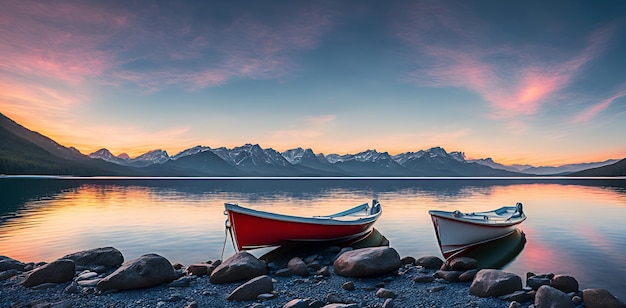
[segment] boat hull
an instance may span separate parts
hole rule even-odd
[[[434,226],[440,248],[444,257],[448,260],[469,247],[481,244],[490,241],[505,237],[514,232],[521,221],[514,221],[510,223],[494,224],[478,224],[462,220],[439,216],[431,214],[432,221]]]
[[[261,217],[252,213],[243,213],[232,210],[227,210],[228,217],[231,227],[232,235],[238,250],[254,249],[264,247],[282,245],[293,242],[305,242],[309,241],[320,242],[345,241],[365,236],[371,231],[378,216],[364,218],[353,221],[345,221],[330,219],[314,219],[310,218],[295,220],[288,216],[278,217]]]

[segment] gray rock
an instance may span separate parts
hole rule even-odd
[[[516,291],[512,293],[500,296],[499,298],[507,301],[514,302],[525,302],[529,299],[527,294],[526,291],[520,290],[521,291]]]
[[[287,266],[293,273],[300,276],[305,277],[310,275],[307,265],[302,259],[298,257],[293,257],[295,258],[290,259]]]
[[[180,288],[188,287],[190,286],[191,278],[187,276],[183,276],[175,280],[169,284],[169,287]]]
[[[387,298],[384,302],[382,306],[382,308],[392,308],[394,307],[394,303],[392,298]]]
[[[61,283],[71,281],[74,277],[76,270],[74,261],[67,259],[59,259],[37,268],[30,273],[22,283],[23,287],[32,287],[44,283]]]
[[[79,286],[84,287],[95,287],[97,284],[101,279],[97,278],[95,279],[85,280],[81,280],[77,282]]]
[[[416,260],[414,257],[410,256],[406,256],[402,258],[401,257],[401,262],[403,265],[410,264],[415,264]]]
[[[247,252],[241,251],[233,255],[222,263],[210,274],[210,283],[227,283],[246,280],[266,274],[267,268],[266,264]]]
[[[459,257],[452,260],[449,265],[454,270],[463,271],[467,270],[476,269],[478,262],[477,260],[469,257]]]
[[[11,269],[4,271],[0,272],[0,281],[3,281],[15,276],[19,273],[19,271],[15,269]]]
[[[77,283],[71,283],[71,284],[67,286],[64,290],[64,293],[72,294],[76,294],[80,293],[81,288],[79,287]]]
[[[17,260],[10,258],[6,256],[0,256],[0,272],[1,272],[13,269],[21,272],[25,270],[25,267],[27,265]]]
[[[612,294],[608,291],[604,289],[597,288],[595,289],[583,289],[583,297],[584,303],[586,308],[626,308],[626,304]]]
[[[355,277],[363,277],[384,274],[395,271],[401,266],[400,258],[399,255],[395,249],[388,247],[371,247],[369,248],[363,248],[345,252],[337,258],[333,264],[333,268],[335,273],[342,276]]]
[[[519,302],[515,301],[512,301],[509,306],[509,308],[521,308],[522,306]]]
[[[263,301],[272,299],[277,298],[278,294],[276,293],[261,293],[263,294],[259,294],[257,297],[258,300]]]
[[[81,273],[74,279],[75,281],[86,280],[95,278],[98,274],[96,272],[92,272],[87,270]]]
[[[543,285],[550,285],[550,278],[538,276],[534,276],[527,278],[526,284],[534,290],[536,290]]]
[[[436,286],[429,289],[430,294],[431,293],[435,293],[441,291],[445,289],[445,285],[438,285],[440,286]]]
[[[436,272],[435,271],[434,277],[437,278],[441,278],[447,281],[452,282],[458,282],[461,272],[455,271],[450,271],[440,270]]]
[[[200,264],[193,264],[189,265],[186,269],[186,272],[191,275],[199,276],[203,276],[208,274],[208,264],[204,264],[202,263]]]
[[[271,278],[266,275],[262,275],[264,276],[259,276],[252,279],[238,287],[232,292],[228,295],[227,300],[234,301],[243,301],[256,300],[259,295],[264,293],[268,293],[273,291],[273,283]]]
[[[63,259],[69,259],[74,261],[78,270],[88,269],[91,270],[95,270],[99,266],[103,266],[106,268],[115,268],[120,266],[124,261],[124,257],[120,251],[112,247],[105,247],[101,248],[97,248],[74,253],[64,256]]]
[[[557,289],[547,285],[543,285],[537,290],[534,301],[535,308],[573,308],[574,306],[573,302],[565,293]]]
[[[325,266],[321,268],[315,273],[318,275],[326,276],[327,277],[331,275],[330,270],[328,266]]]
[[[382,288],[380,288],[376,293],[376,297],[381,298],[395,298],[396,296],[396,294],[392,291],[388,289]]]
[[[470,269],[472,270],[468,270],[459,275],[459,277],[458,277],[460,282],[465,282],[472,281],[478,271],[477,269]]]
[[[322,263],[320,261],[316,260],[315,261],[308,263],[305,262],[308,268],[315,270],[318,270],[322,268]]]
[[[421,266],[428,269],[440,269],[441,267],[444,263],[445,262],[438,257],[434,256],[425,256],[419,258],[415,261],[415,265]]]
[[[345,290],[349,290],[350,291],[355,289],[355,287],[354,282],[350,281],[348,281],[342,284],[342,288]]]
[[[288,268],[278,269],[274,274],[277,276],[282,277],[289,277],[293,275],[293,272]]]
[[[101,280],[97,285],[98,290],[103,291],[115,289],[122,290],[146,288],[173,281],[178,278],[170,262],[162,256],[155,254],[147,254],[121,264],[123,265]]]
[[[210,276],[215,269],[221,264],[221,261],[219,260],[216,261],[210,264],[207,268],[207,275],[209,275]]]
[[[514,292],[522,289],[522,282],[520,277],[512,273],[501,271],[503,270],[489,269],[481,269],[476,275],[470,287],[470,294],[482,297],[489,297],[491,296],[496,297]]]
[[[578,281],[573,277],[572,276],[560,275],[555,275],[550,281],[550,286],[551,286],[566,293],[573,292],[577,292],[579,287]]]
[[[335,294],[327,294],[326,298],[326,302],[331,303],[344,303],[344,301],[342,298]]]

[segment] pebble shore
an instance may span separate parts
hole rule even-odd
[[[239,307],[328,307],[540,307],[533,298],[537,291],[528,285],[530,280],[538,288],[555,280],[555,275],[538,275],[529,280],[525,277],[526,284],[516,297],[501,298],[492,296],[480,297],[469,292],[475,287],[473,280],[479,269],[471,269],[471,260],[462,262],[463,269],[452,268],[436,257],[429,256],[417,259],[410,257],[400,258],[393,248],[365,248],[357,252],[371,253],[367,256],[356,254],[342,262],[339,258],[349,255],[351,249],[331,248],[317,254],[291,258],[288,263],[260,261],[246,253],[239,253],[223,262],[216,260],[191,265],[173,264],[158,255],[146,255],[145,263],[141,263],[143,257],[121,263],[121,253],[110,247],[70,254],[49,264],[26,263],[0,256],[0,307]],[[582,303],[583,291],[567,292],[566,307],[593,307],[593,303]],[[256,262],[261,262],[265,274],[259,277],[240,279],[240,275],[253,274]],[[63,275],[65,265],[72,265],[69,280],[54,283],[56,275]],[[624,303],[608,294],[608,304],[600,307],[625,307]],[[165,263],[165,269],[157,269],[156,261]],[[376,264],[364,269],[359,262]],[[142,287],[146,280],[155,285]],[[33,277],[48,270],[43,277]],[[554,289],[558,296],[566,293]],[[253,296],[242,301],[240,296],[249,296]],[[563,280],[571,285],[572,278]],[[268,286],[270,290],[256,291]],[[226,282],[214,283],[219,279]],[[128,276],[114,277],[123,274]]]

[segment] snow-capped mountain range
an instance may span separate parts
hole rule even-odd
[[[170,157],[165,150],[153,150],[134,158],[124,154],[116,156],[106,149],[101,149],[88,156],[124,166],[146,168],[150,174],[209,176],[378,176],[511,176],[565,174],[614,163],[618,160],[609,160],[602,162],[567,165],[556,167],[535,167],[528,165],[519,165],[507,166],[494,162],[491,158],[472,160],[467,160],[463,152],[446,152],[441,146],[415,152],[407,152],[395,155],[370,149],[356,154],[315,154],[312,149],[294,148],[281,153],[271,148],[263,148],[257,144],[246,144],[242,146],[228,149],[224,147],[214,148],[199,145],[185,150]]]

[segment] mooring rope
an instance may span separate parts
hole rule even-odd
[[[232,227],[229,222],[229,221],[228,217],[225,221],[225,236],[221,254],[220,260],[223,261],[224,251],[225,253],[225,248],[227,241],[228,236],[230,233],[230,236],[233,247],[234,250],[237,251],[236,244],[235,246],[234,238],[232,232]]]
[[[229,225],[229,221],[227,218],[225,221],[225,234],[223,246],[222,248],[220,260],[223,260],[224,253],[225,251],[225,247],[227,242],[228,234],[229,233],[228,230],[230,229]]]

